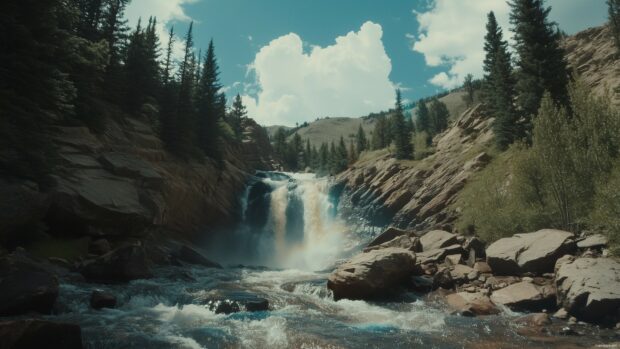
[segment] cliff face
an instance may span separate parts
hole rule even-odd
[[[424,231],[433,228],[451,229],[457,213],[448,208],[470,176],[489,162],[490,158],[484,150],[491,141],[493,136],[490,127],[492,119],[486,117],[479,106],[475,106],[462,114],[450,129],[435,137],[436,153],[422,161],[397,161],[388,154],[381,155],[377,158],[357,163],[336,178],[337,188],[343,190],[340,205],[346,215],[366,218],[374,225],[382,226],[392,223],[399,227]]]
[[[253,120],[244,120],[244,139],[241,145],[228,145],[224,147],[224,160],[221,164],[209,159],[202,161],[183,161],[165,151],[156,131],[145,120],[125,119],[121,122],[109,121],[105,133],[100,136],[93,135],[85,127],[58,127],[54,135],[54,143],[58,146],[60,162],[51,175],[54,183],[50,191],[40,192],[35,185],[19,181],[1,182],[0,191],[8,200],[3,204],[5,209],[1,236],[9,236],[31,228],[38,221],[44,222],[52,235],[127,236],[141,235],[151,228],[158,227],[189,237],[206,227],[229,223],[236,218],[239,194],[243,191],[248,174],[255,169],[270,169],[270,146],[267,136]],[[20,196],[17,204],[9,198]],[[19,209],[10,210],[12,205],[20,205]]]

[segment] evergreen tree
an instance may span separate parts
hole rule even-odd
[[[286,140],[287,136],[286,132],[284,128],[278,128],[278,129],[274,135],[274,144],[273,148],[275,153],[278,157],[279,159],[284,161],[286,157],[287,151],[287,144]]]
[[[76,0],[77,8],[79,12],[79,20],[77,26],[77,34],[81,37],[93,42],[99,40],[101,36],[100,28],[103,11],[103,0]]]
[[[521,136],[518,123],[518,116],[514,107],[515,85],[511,63],[511,58],[508,48],[507,42],[503,40],[503,36],[502,29],[498,26],[492,11],[488,16],[486,41],[484,46],[486,50],[495,50],[486,52],[486,58],[484,63],[485,73],[485,103],[488,109],[495,118],[493,124],[496,142],[500,149],[506,149],[517,138]]]
[[[357,160],[359,155],[356,150],[356,143],[351,138],[349,145],[348,158],[349,164],[354,164]]]
[[[395,155],[397,159],[406,159],[411,158],[413,151],[411,143],[411,135],[408,131],[405,120],[402,102],[402,98],[400,90],[396,90],[396,97],[395,110],[392,116],[392,132],[396,149]]]
[[[390,143],[389,138],[389,133],[390,133],[388,121],[384,115],[380,115],[377,119],[375,124],[375,128],[372,135],[372,148],[375,150],[382,149],[388,147]]]
[[[309,138],[306,141],[306,146],[304,152],[304,167],[308,168],[312,168],[313,167],[312,158],[312,149]]]
[[[429,110],[431,129],[431,137],[442,132],[448,127],[449,111],[444,103],[435,98],[432,102]]]
[[[361,123],[356,134],[356,139],[357,153],[359,154],[366,150],[367,148],[367,142],[366,135],[363,129]]]
[[[172,52],[174,44],[174,27],[171,27],[169,32],[167,50],[166,48],[166,53],[162,75],[162,81],[163,85],[167,85],[171,77],[172,67]]]
[[[194,140],[193,123],[195,113],[194,106],[194,79],[192,67],[192,62],[195,58],[193,51],[194,44],[193,41],[193,22],[191,22],[185,37],[184,56],[179,69],[179,85],[178,100],[176,110],[176,134],[174,138],[174,150],[177,154],[186,156],[193,152],[193,144]]]
[[[332,141],[330,144],[329,151],[328,166],[328,170],[329,174],[334,175],[334,174],[338,173],[339,161],[339,155],[334,142]]]
[[[349,162],[349,155],[343,136],[341,136],[338,145],[337,152],[336,165],[336,169],[335,173],[339,173],[345,170],[346,170],[347,166]]]
[[[122,51],[126,41],[128,32],[127,21],[124,17],[124,12],[129,0],[106,0],[102,17],[102,38],[108,43],[109,61],[106,72],[105,90],[110,98],[114,101],[120,101],[122,87],[124,83],[123,79],[122,60]]]
[[[230,123],[236,136],[239,141],[242,137],[242,119],[247,117],[247,110],[243,103],[241,98],[239,94],[237,94],[234,100],[231,111],[229,115]]]
[[[319,150],[319,168],[318,166],[319,171],[318,171],[320,175],[323,175],[329,173],[330,159],[329,147],[328,147],[327,143],[322,143]]]
[[[417,107],[417,130],[419,133],[424,132],[430,133],[431,127],[430,116],[428,108],[424,100],[419,100]]]
[[[614,36],[616,47],[620,53],[620,0],[607,0],[609,18],[610,22],[611,29]]]
[[[564,52],[560,45],[560,34],[555,24],[548,19],[550,8],[544,8],[544,0],[513,0],[509,2],[511,9],[510,18],[514,33],[514,38],[518,55],[517,66],[517,81],[516,86],[518,106],[526,119],[526,126],[529,132],[531,128],[531,117],[537,113],[544,92],[548,91],[556,103],[564,106],[568,106],[567,86],[569,78]]]
[[[198,115],[197,130],[201,149],[209,156],[215,158],[219,157],[218,142],[219,133],[218,128],[219,120],[223,117],[221,106],[217,107],[220,96],[221,85],[219,81],[219,70],[215,55],[213,42],[211,39],[207,52],[202,70],[202,76],[199,84],[197,101],[198,107]]]

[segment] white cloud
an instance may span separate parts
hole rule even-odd
[[[146,25],[145,21],[151,16],[156,17],[158,23],[157,32],[159,36],[162,49],[166,48],[168,44],[169,32],[169,25],[174,21],[189,22],[193,19],[186,14],[183,7],[184,5],[198,2],[200,0],[132,0],[128,6],[125,12],[126,17],[131,28],[135,28],[139,18],[142,18],[142,25]],[[175,27],[175,34],[176,37],[173,49],[175,59],[181,59],[183,55],[183,40],[182,38],[185,34],[181,28]]]
[[[426,12],[414,13],[420,25],[418,37],[413,39],[412,49],[423,54],[427,65],[433,67],[445,66],[447,70],[437,74],[428,81],[433,84],[447,89],[459,86],[466,75],[472,73],[477,79],[483,76],[482,63],[484,57],[483,44],[486,31],[485,26],[488,12],[494,11],[499,24],[503,28],[505,39],[511,39],[509,19],[509,7],[507,1],[501,0],[433,0]],[[545,4],[552,7],[551,20],[558,22],[562,28],[568,29],[569,33],[580,30],[592,25],[602,24],[604,17],[603,2],[588,0],[550,0]],[[564,22],[568,27],[561,26]]]
[[[335,44],[328,47],[310,46],[310,52],[304,52],[304,42],[297,34],[291,33],[273,40],[259,51],[249,69],[255,74],[259,90],[256,98],[246,94],[243,98],[250,116],[262,123],[270,125],[277,124],[289,125],[326,116],[357,116],[391,107],[394,100],[394,85],[389,79],[391,68],[391,62],[385,51],[382,40],[383,31],[380,25],[370,22],[365,22],[358,32],[352,32],[337,38]]]

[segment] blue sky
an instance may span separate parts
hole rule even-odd
[[[316,0],[308,1],[276,0],[134,0],[126,14],[133,23],[138,16],[157,15],[165,28],[174,25],[179,36],[185,32],[190,20],[195,20],[195,46],[205,48],[213,37],[221,70],[221,80],[230,99],[236,93],[242,94],[252,116],[264,124],[289,124],[326,116],[357,116],[388,108],[393,102],[393,87],[400,87],[406,100],[415,100],[458,85],[466,73],[481,75],[481,46],[486,12],[494,9],[508,34],[508,9],[504,0],[408,0]],[[569,34],[588,27],[602,24],[606,19],[606,6],[604,0],[550,0],[546,2],[553,7],[551,17]]]

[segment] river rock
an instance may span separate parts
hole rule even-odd
[[[483,241],[476,237],[468,237],[463,245],[463,248],[467,251],[473,251],[475,256],[476,257],[483,258],[485,255],[485,244]]]
[[[116,306],[117,302],[117,298],[111,293],[100,290],[94,290],[91,294],[90,300],[90,304],[93,309],[112,308]]]
[[[210,268],[223,268],[220,264],[212,261],[203,256],[203,255],[194,249],[186,245],[183,245],[172,254],[179,260],[191,264],[199,265]]]
[[[443,261],[444,261],[445,257],[449,255],[460,254],[465,253],[461,245],[456,244],[441,248],[435,249],[418,253],[417,255],[419,264],[433,263],[437,263]]]
[[[67,323],[59,323],[41,320],[29,319],[25,320],[6,321],[0,322],[0,348],[7,349],[23,349],[46,348],[80,349],[83,348],[82,343],[81,329],[79,325]]]
[[[445,268],[440,270],[433,276],[433,289],[441,288],[446,289],[451,289],[454,287],[455,281],[453,280],[451,272],[449,268]]]
[[[539,286],[529,282],[519,282],[493,292],[490,299],[496,304],[502,304],[514,310],[523,311],[536,311],[546,309],[553,308],[555,304],[555,292],[551,286]]]
[[[372,240],[367,246],[368,247],[378,246],[396,238],[402,236],[414,236],[412,232],[407,231],[399,229],[395,227],[388,227],[387,229]]]
[[[365,299],[385,297],[393,293],[402,285],[407,282],[414,271],[416,257],[413,252],[400,248],[387,248],[359,254],[341,265],[329,276],[327,286],[333,293],[336,300],[344,298],[351,299]]]
[[[487,273],[491,273],[492,271],[488,264],[485,262],[478,262],[474,263],[473,269],[479,272],[484,274]]]
[[[149,278],[153,276],[148,259],[144,250],[141,246],[129,245],[114,250],[104,255],[92,260],[86,262],[80,266],[79,271],[84,277],[90,281],[109,283],[125,282],[136,279]]]
[[[0,259],[0,315],[4,316],[11,315],[17,315],[32,312],[37,312],[45,314],[50,314],[59,293],[59,285],[58,280],[54,274],[43,268],[35,262],[13,253]]]
[[[424,234],[421,238],[421,243],[424,251],[428,251],[442,248],[457,244],[457,235],[445,231],[439,230],[434,230]]]
[[[515,320],[515,323],[525,326],[532,327],[540,327],[548,325],[552,323],[551,319],[549,315],[545,313],[535,313],[526,315],[520,317]]]
[[[469,280],[469,274],[473,272],[474,271],[471,267],[465,266],[467,265],[457,264],[459,265],[455,265],[450,268],[451,269],[450,273],[454,281],[459,284],[463,284]]]
[[[541,274],[553,271],[556,260],[565,254],[573,252],[575,247],[573,239],[574,235],[569,232],[549,229],[545,229],[533,233],[521,234],[517,234],[512,237],[500,239],[489,246],[486,251],[487,262],[495,274],[500,275],[517,275],[528,272],[537,274]]]
[[[579,258],[571,262],[566,261],[558,269],[556,277],[556,284],[558,296],[558,304],[563,306],[570,314],[586,321],[592,322],[601,321],[606,317],[618,318],[620,306],[620,262],[610,258]]]
[[[407,235],[401,235],[391,240],[386,242],[379,245],[375,245],[370,247],[366,247],[363,251],[368,252],[373,250],[392,247],[401,248],[409,250],[413,252],[421,252],[422,248],[419,238],[415,237],[405,236]]]
[[[607,246],[608,242],[608,238],[603,235],[599,234],[595,234],[589,236],[582,240],[577,242],[577,247],[582,249],[593,248],[599,248]]]
[[[455,310],[463,314],[484,315],[491,315],[500,313],[499,309],[495,306],[487,296],[481,293],[458,292],[460,293],[449,294],[446,298],[448,305]]]

